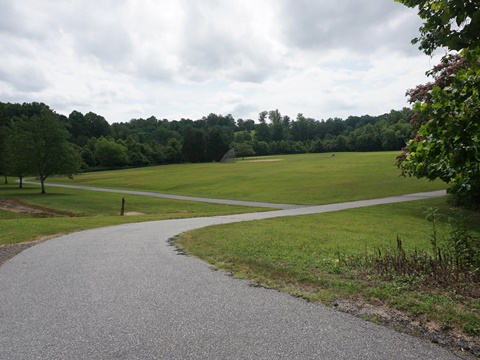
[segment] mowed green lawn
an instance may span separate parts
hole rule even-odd
[[[48,181],[60,183],[122,189],[139,190],[204,197],[300,204],[322,204],[434,190],[445,188],[444,183],[399,177],[398,171],[393,165],[396,153],[392,152],[376,153],[340,153],[332,157],[328,154],[314,154],[251,158],[231,164],[210,163],[206,164],[187,164],[87,173],[76,176],[74,180],[61,177],[51,177]],[[39,194],[39,186],[25,185],[24,189],[18,190],[10,177],[10,185],[0,187],[0,198],[14,198],[28,203],[66,213],[75,217],[57,217],[39,218],[7,212],[0,210],[0,244],[23,242],[50,235],[128,222],[184,217],[206,216],[266,210],[262,209],[168,200],[141,196],[126,195],[126,211],[145,214],[132,217],[119,217],[122,195],[118,194],[84,191],[46,186],[46,195]]]
[[[233,164],[210,163],[206,164],[184,164],[80,174],[73,181],[63,178],[49,178],[50,182],[100,187],[141,190],[172,194],[242,200],[297,204],[323,204],[382,197],[433,190],[446,189],[445,183],[399,177],[399,171],[394,165],[396,152],[377,152],[373,153],[338,153],[333,157],[327,154],[290,155],[242,159]]]
[[[36,240],[40,238],[93,228],[126,223],[179,218],[222,215],[238,213],[262,211],[269,210],[264,208],[223,205],[147,197],[143,196],[127,195],[51,187],[47,189],[47,194],[39,194],[39,186],[25,184],[23,189],[18,189],[18,185],[12,183],[8,185],[0,185],[0,199],[15,199],[27,204],[49,210],[57,214],[39,216],[12,212],[0,209],[0,245]],[[125,211],[128,216],[119,216],[123,197],[125,198]]]
[[[322,214],[247,222],[205,228],[184,234],[177,239],[177,244],[188,252],[241,277],[328,304],[337,299],[355,299],[389,306],[437,324],[441,327],[476,334],[480,320],[480,303],[478,299],[462,298],[453,293],[425,293],[411,289],[409,283],[372,283],[355,279],[350,272],[339,267],[338,257],[395,247],[397,236],[401,238],[406,249],[430,249],[430,224],[425,219],[425,209],[438,206],[445,217],[449,211],[445,197],[435,199],[378,206]],[[298,204],[323,204],[445,189],[445,183],[398,177],[398,170],[393,166],[396,152],[378,153],[338,153],[334,158],[324,154],[297,155],[253,158],[231,164],[189,164],[89,173],[76,176],[74,181],[59,177],[48,180],[58,183],[219,198]],[[208,216],[266,210],[262,209],[220,205],[126,195],[126,211],[142,213],[136,216],[118,216],[122,195],[116,194],[47,187],[47,194],[41,195],[38,186],[30,185],[21,190],[11,185],[0,185],[0,198],[11,198],[71,215],[39,218],[0,210],[0,245],[37,239],[46,236],[123,223],[182,217]],[[465,212],[474,235],[480,235],[480,213]],[[445,218],[441,230],[447,231]]]
[[[480,298],[456,293],[454,289],[429,288],[418,284],[416,278],[399,276],[391,281],[383,281],[373,276],[364,276],[344,266],[339,259],[347,257],[388,251],[392,253],[397,248],[397,235],[406,251],[431,251],[430,235],[433,227],[425,218],[425,210],[437,207],[442,218],[438,226],[441,247],[449,231],[446,219],[451,209],[446,203],[446,197],[432,199],[346,210],[337,212],[293,217],[289,217],[207,227],[182,234],[176,238],[175,244],[187,253],[207,261],[215,267],[232,273],[236,276],[267,287],[281,290],[317,302],[329,305],[346,301],[357,303],[396,309],[414,321],[434,329],[469,335],[480,345]],[[467,218],[472,235],[480,240],[480,212],[463,211]],[[375,312],[364,317],[368,320],[382,322],[381,317]],[[479,284],[471,283],[472,293],[478,293]]]

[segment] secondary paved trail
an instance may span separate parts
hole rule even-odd
[[[283,216],[332,211],[389,202],[397,202],[443,195],[444,191],[341,204],[306,207],[252,214],[161,221],[123,225],[79,232],[47,241],[24,251],[0,267],[0,359],[436,359],[458,359],[453,353],[434,345],[317,304],[313,304],[280,292],[251,286],[245,281],[233,279],[195,258],[178,255],[166,241],[178,233],[205,226]]]

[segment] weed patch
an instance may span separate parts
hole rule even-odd
[[[440,230],[438,208],[429,208],[427,212],[427,219],[432,225],[430,239],[431,251],[419,250],[408,251],[404,249],[401,238],[397,235],[395,250],[378,248],[371,253],[359,254],[347,256],[339,256],[340,265],[357,270],[364,275],[377,277],[383,281],[388,281],[399,285],[398,289],[404,286],[410,289],[434,288],[444,292],[449,292],[473,298],[480,298],[480,236],[474,236],[467,226],[467,222],[464,213],[456,211],[447,216],[447,234],[442,234]]]

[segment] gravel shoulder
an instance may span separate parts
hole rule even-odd
[[[36,244],[36,243],[31,242],[29,243],[23,243],[10,245],[6,245],[0,246],[0,265],[1,265],[10,259],[24,250]]]

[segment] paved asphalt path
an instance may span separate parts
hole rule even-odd
[[[439,347],[318,304],[313,304],[280,292],[251,286],[248,282],[229,277],[220,271],[214,271],[205,263],[195,258],[179,255],[166,240],[182,232],[210,225],[339,210],[350,207],[367,206],[389,202],[400,202],[443,195],[444,191],[358,202],[247,214],[129,224],[79,232],[49,240],[28,249],[0,266],[0,359],[436,359],[459,359],[456,355]]]
[[[242,201],[238,200],[217,199],[197,197],[150,192],[133,190],[114,189],[93,187],[62,184],[48,184],[48,187],[57,187],[81,190],[105,192],[115,193],[136,195],[154,197],[177,200],[194,201],[221,204],[234,205],[247,206],[264,207],[278,209],[294,209],[302,206],[287,204],[282,204],[259,202]],[[24,180],[23,183],[28,184],[39,185],[39,182],[27,181]]]

